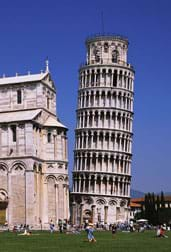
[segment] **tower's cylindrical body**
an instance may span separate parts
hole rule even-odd
[[[72,195],[73,199],[72,206],[72,222],[75,224],[81,224],[86,220],[90,220],[94,223],[102,224],[128,220],[128,207],[130,196],[131,168],[132,150],[132,135],[133,107],[134,72],[133,68],[127,61],[128,40],[119,36],[95,36],[86,40],[87,54],[87,62],[80,67],[79,74],[78,106],[76,111],[77,117],[77,124],[75,132],[74,166],[73,175],[73,186]]]

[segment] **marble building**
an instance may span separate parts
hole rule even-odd
[[[49,72],[48,61],[46,61],[46,71],[39,74],[30,74],[21,76],[17,75],[14,77],[6,77],[0,78],[0,220],[2,224],[6,220],[11,228],[14,225],[27,224],[36,228],[48,228],[51,218],[56,225],[59,220],[69,220],[69,191],[67,145],[67,128],[61,123],[56,115],[56,91],[54,83]]]
[[[91,37],[86,40],[87,56],[86,63],[80,66],[79,74],[78,106],[76,111],[77,123],[75,134],[74,166],[73,173],[72,206],[72,222],[76,224],[82,224],[85,220],[89,220],[95,223],[111,223],[128,220],[129,216],[130,187],[131,179],[132,141],[133,104],[134,88],[134,68],[127,62],[128,40],[120,36],[108,36],[97,36]]]

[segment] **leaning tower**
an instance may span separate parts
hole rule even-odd
[[[79,70],[79,82],[77,116],[77,124],[75,132],[74,166],[73,175],[72,206],[72,220],[73,224],[82,224],[86,219],[97,224],[107,224],[116,222],[127,221],[129,217],[129,205],[130,193],[131,171],[132,149],[132,130],[133,112],[134,68],[127,62],[128,40],[120,36],[101,35],[91,37],[86,40],[87,56],[86,63],[82,65]]]

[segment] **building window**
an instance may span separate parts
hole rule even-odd
[[[50,99],[51,98],[47,97],[47,109],[49,109],[50,105]]]
[[[109,49],[108,43],[104,43],[104,52],[107,53],[108,51],[108,47]]]
[[[21,104],[22,102],[22,94],[21,90],[17,90],[17,104]]]
[[[12,125],[11,127],[12,135],[12,141],[15,142],[16,142],[16,125]]]
[[[50,131],[47,135],[47,139],[48,143],[51,143],[51,135]]]
[[[112,53],[112,62],[114,63],[118,63],[119,53],[117,50],[114,50]]]

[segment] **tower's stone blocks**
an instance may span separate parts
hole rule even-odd
[[[128,40],[119,36],[99,36],[86,39],[87,57],[86,64],[82,65],[79,70],[79,82],[77,116],[77,126],[75,132],[75,141],[74,162],[72,195],[73,199],[72,214],[72,219],[74,223],[79,224],[88,219],[95,223],[111,223],[128,220],[128,208],[130,196],[131,169],[132,149],[132,132],[133,110],[134,71],[131,65],[127,63]]]

